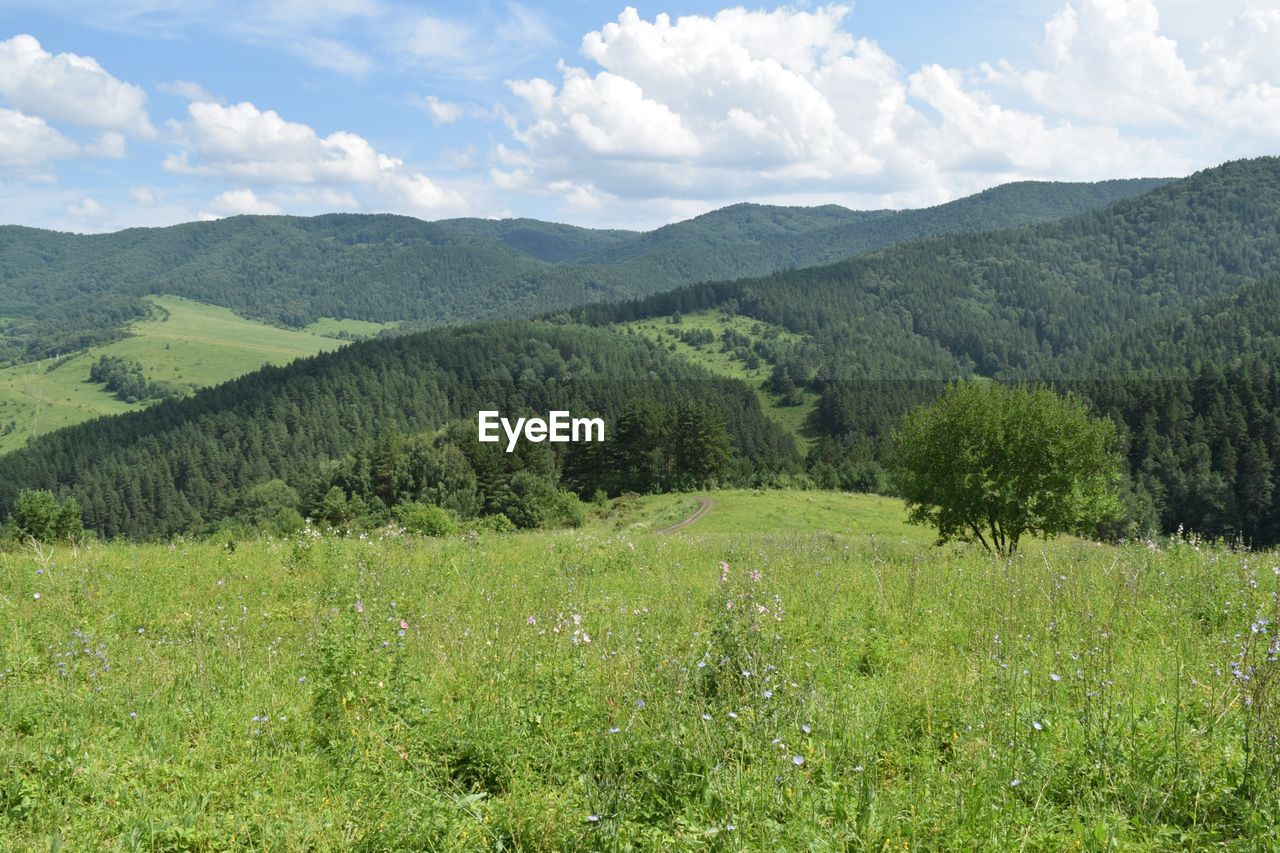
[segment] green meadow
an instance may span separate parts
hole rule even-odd
[[[728,316],[723,311],[710,311],[682,314],[676,323],[667,317],[629,322],[618,326],[661,344],[671,352],[716,374],[742,380],[756,389],[763,409],[774,421],[796,436],[802,447],[817,435],[807,423],[817,404],[820,395],[808,388],[798,388],[799,405],[785,405],[763,387],[773,369],[764,359],[754,368],[749,368],[731,353],[723,351],[719,338],[727,329],[755,342],[761,340],[776,342],[785,347],[803,342],[802,336],[764,322],[740,315]],[[696,330],[708,330],[717,337],[714,343],[692,345],[680,339],[679,334]]]
[[[934,548],[893,500],[856,496],[709,492],[712,508],[694,524],[666,536],[654,533],[694,508],[689,495],[622,499],[577,531],[414,538],[389,531],[346,540],[309,531],[285,540],[20,548],[0,557],[0,849],[586,850],[901,849],[1161,850],[1175,848],[1271,849],[1280,844],[1277,766],[1280,708],[1273,681],[1278,557],[1179,539],[1115,546],[1053,541],[1006,562],[967,547]]]
[[[97,417],[141,409],[145,405],[125,403],[88,379],[90,366],[105,354],[142,363],[148,380],[167,381],[191,389],[219,384],[269,364],[281,364],[342,346],[336,335],[343,330],[356,337],[375,333],[383,326],[355,321],[320,321],[303,331],[284,329],[240,317],[229,310],[173,296],[151,297],[156,309],[152,318],[132,325],[129,337],[61,359],[52,359],[0,369],[0,429],[13,420],[14,430],[0,436],[0,453],[23,446],[27,438]]]

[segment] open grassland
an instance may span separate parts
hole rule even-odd
[[[762,360],[753,370],[730,352],[723,351],[720,336],[728,329],[754,341],[775,341],[785,345],[801,342],[801,336],[752,318],[740,315],[728,316],[724,312],[711,310],[682,315],[676,324],[666,317],[619,324],[620,328],[628,329],[660,344],[673,353],[716,374],[742,380],[757,390],[762,409],[777,423],[796,436],[802,446],[817,436],[807,422],[819,399],[818,394],[806,388],[798,389],[799,405],[785,405],[775,396],[762,388],[772,373],[772,366]],[[695,346],[680,340],[680,333],[706,329],[716,336],[715,342]]]
[[[0,453],[23,446],[28,438],[103,415],[117,414],[143,408],[143,404],[127,404],[88,379],[90,366],[102,356],[114,356],[142,363],[148,381],[166,381],[191,389],[219,384],[269,364],[281,364],[342,346],[342,342],[322,333],[288,330],[243,318],[226,309],[172,296],[157,296],[150,299],[158,307],[153,318],[132,325],[131,336],[64,359],[53,359],[0,369],[0,429],[13,420],[14,430],[0,436]]]
[[[344,334],[353,339],[363,338],[376,336],[380,332],[387,329],[392,329],[398,326],[397,322],[382,323],[353,319],[342,319],[326,317],[322,317],[303,328],[302,331],[308,334],[326,337],[337,338]]]
[[[715,509],[696,525],[666,537],[629,529],[420,540],[398,536],[162,545],[105,545],[0,554],[0,847],[46,850],[58,838],[70,849],[701,849],[1271,849],[1280,843],[1276,766],[1275,555],[1238,553],[1182,541],[1123,547],[1061,542],[1005,563],[966,548],[933,549],[861,519],[823,532],[807,517],[822,507],[796,513],[799,530],[750,532],[748,516],[714,530]],[[731,518],[735,499],[712,495]]]

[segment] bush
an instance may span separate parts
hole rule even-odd
[[[77,500],[73,496],[60,503],[52,493],[44,490],[23,490],[19,495],[8,521],[11,535],[22,540],[33,539],[43,542],[66,540],[77,540],[83,535],[82,510]]]
[[[444,509],[433,504],[415,502],[399,504],[394,508],[393,513],[400,524],[409,531],[428,536],[446,536],[456,532],[457,526],[451,515]]]

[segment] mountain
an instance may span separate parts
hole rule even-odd
[[[759,483],[800,465],[793,440],[762,413],[755,393],[738,381],[717,378],[640,339],[594,329],[508,322],[474,325],[356,343],[340,351],[249,374],[238,380],[139,412],[95,420],[38,438],[28,448],[0,456],[0,508],[7,512],[21,487],[70,490],[84,506],[86,523],[105,536],[161,537],[204,529],[237,513],[251,488],[278,479],[314,498],[307,508],[317,509],[341,458],[390,434],[452,431],[452,442],[471,460],[462,466],[481,487],[480,504],[493,504],[519,468],[557,477],[564,468],[606,473],[602,466],[569,459],[569,446],[525,443],[518,455],[475,442],[478,409],[494,409],[516,418],[563,408],[577,417],[603,416],[611,426],[642,404],[641,416],[679,419],[680,435],[668,437],[678,457],[681,443],[697,432],[709,433],[712,450],[722,431],[726,466],[713,472],[720,482]],[[622,437],[607,449],[626,455],[640,449],[639,466],[650,464],[645,451],[661,449],[652,441],[643,449]],[[352,477],[374,495],[376,471]],[[682,465],[696,465],[703,448],[690,448]],[[581,480],[576,484],[589,496],[598,483]],[[391,470],[413,465],[398,456]],[[410,482],[422,472],[405,471]],[[388,501],[402,490],[391,486]]]
[[[698,281],[756,275],[845,257],[921,235],[973,231],[1071,215],[1150,190],[1164,180],[1134,180],[1086,184],[1018,183],[926,210],[857,212],[837,207],[791,208],[739,205],[647,233],[588,229],[524,219],[499,221],[467,219],[426,222],[402,216],[337,214],[313,217],[250,216],[101,235],[73,235],[13,226],[0,227],[0,362],[28,361],[77,350],[121,336],[129,322],[147,316],[146,294],[171,294],[227,308],[241,315],[288,327],[300,327],[320,317],[403,322],[422,327],[492,318],[520,318],[591,302],[624,299]]]
[[[1280,507],[1271,502],[1280,459],[1280,391],[1272,321],[1280,276],[1280,159],[1233,162],[1069,219],[987,232],[926,237],[833,264],[732,281],[698,284],[614,305],[586,305],[536,321],[442,329],[362,343],[283,368],[265,370],[192,397],[45,436],[22,451],[0,457],[0,512],[23,486],[49,488],[78,495],[93,526],[107,535],[161,535],[209,526],[234,515],[255,487],[281,478],[315,508],[323,490],[377,497],[376,471],[399,468],[378,462],[383,435],[427,432],[466,455],[478,481],[487,462],[467,455],[478,446],[464,422],[483,406],[525,414],[563,403],[605,415],[623,443],[596,457],[558,454],[527,464],[588,496],[595,487],[616,492],[648,466],[648,483],[671,482],[671,457],[663,452],[661,421],[697,401],[721,413],[738,464],[716,475],[738,483],[771,483],[794,475],[797,457],[786,435],[762,413],[754,388],[710,374],[670,354],[674,346],[615,324],[675,314],[733,317],[714,334],[679,323],[681,339],[716,349],[722,358],[763,363],[772,373],[762,393],[817,400],[811,419],[818,436],[804,464],[813,483],[833,487],[881,488],[886,437],[905,409],[931,398],[948,378],[983,377],[1000,381],[1053,380],[1117,419],[1129,445],[1131,518],[1171,528],[1188,519],[1207,534],[1243,533],[1256,543],[1280,541]],[[761,210],[751,207],[722,210],[718,233],[748,232]],[[620,252],[630,237],[614,235],[591,253]],[[585,479],[583,473],[620,464],[613,479]],[[784,215],[778,229],[802,229]],[[837,209],[817,209],[827,219],[843,216]]]
[[[781,272],[765,277],[693,285],[622,304],[581,307],[572,316],[587,323],[602,324],[724,307],[813,338],[805,378],[917,378],[923,375],[1030,377],[1055,375],[1059,362],[1166,312],[1184,311],[1204,300],[1230,294],[1247,283],[1280,272],[1280,158],[1263,158],[1226,164],[1075,218],[1012,229],[918,239],[831,265]]]

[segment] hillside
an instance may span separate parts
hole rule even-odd
[[[814,422],[823,435],[809,456],[809,473],[821,484],[878,488],[889,431],[908,408],[932,398],[946,379],[981,376],[1003,381],[1056,380],[1110,413],[1134,439],[1127,446],[1134,483],[1133,512],[1144,521],[1173,531],[1179,524],[1218,535],[1239,535],[1256,544],[1280,542],[1280,512],[1271,495],[1280,477],[1280,437],[1277,431],[1277,275],[1280,271],[1280,159],[1266,158],[1227,164],[1089,214],[1063,221],[983,234],[939,237],[906,243],[841,263],[741,281],[701,284],[619,305],[585,307],[574,314],[589,323],[660,327],[669,316],[740,317],[793,334],[801,345],[761,352],[772,388],[819,395]],[[707,348],[722,352],[734,345],[718,336]]]
[[[518,471],[530,471],[542,482],[562,475],[580,491],[669,488],[710,463],[700,478],[753,484],[799,467],[793,440],[763,414],[753,391],[735,380],[718,378],[642,340],[605,331],[527,323],[484,324],[362,342],[281,368],[267,368],[184,399],[165,401],[143,411],[93,421],[38,438],[24,449],[0,457],[0,514],[6,513],[21,487],[71,489],[84,507],[86,524],[104,535],[166,536],[208,528],[242,510],[249,490],[274,479],[303,494],[308,512],[318,515],[328,490],[336,486],[345,497],[385,508],[429,494],[433,502],[465,508],[468,513],[505,513]],[[476,442],[476,411],[490,408],[515,417],[553,410],[567,409],[576,417],[603,416],[611,426],[604,445],[521,444],[516,454]],[[436,446],[430,437],[444,429],[449,449]],[[422,434],[428,441],[408,444],[398,436]],[[655,449],[672,455],[654,462]]]
[[[182,392],[223,383],[268,364],[279,365],[341,346],[346,341],[337,335],[375,335],[382,325],[320,320],[302,330],[283,329],[240,317],[227,310],[175,297],[147,297],[156,309],[151,317],[129,325],[129,336],[67,356],[0,368],[0,453],[23,447],[29,438],[97,417],[139,410],[147,405],[146,401],[128,402],[89,379],[90,367],[103,356],[121,358],[144,366],[147,380],[166,383]]]
[[[1071,215],[1150,190],[1165,181],[1136,180],[1085,184],[1014,184],[924,211],[856,212],[834,207],[790,208],[738,205],[646,234],[588,229],[529,220],[453,220],[426,222],[402,216],[335,214],[315,217],[251,216],[102,235],[71,235],[13,226],[0,227],[0,361],[30,361],[75,351],[120,336],[126,324],[146,316],[145,294],[170,294],[230,309],[240,315],[296,329],[323,317],[374,322],[409,322],[420,327],[495,318],[519,318],[591,302],[624,299],[698,281],[759,274],[831,260],[927,234],[973,231]]]

